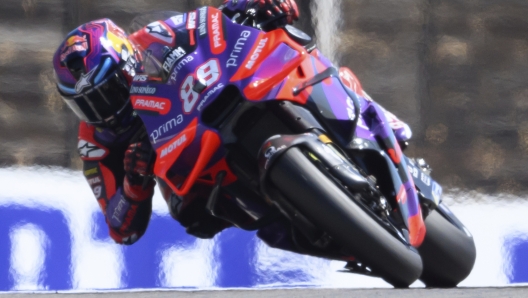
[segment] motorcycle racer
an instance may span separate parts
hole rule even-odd
[[[142,57],[141,53],[156,39],[164,40],[169,48],[188,50],[191,46],[194,28],[187,28],[180,17],[175,16],[169,20],[154,22],[129,36],[110,20],[104,19],[90,22],[80,26],[69,34],[55,54],[53,62],[57,79],[58,90],[66,103],[81,120],[78,145],[79,153],[83,162],[84,174],[105,216],[112,239],[121,244],[133,244],[145,233],[150,218],[155,181],[152,167],[154,160],[153,150],[140,118],[134,114],[129,100],[130,86],[133,80],[142,78],[142,74],[161,73],[168,65],[154,65],[148,57]],[[186,197],[179,197],[160,179],[158,183],[172,216],[182,224],[188,233],[200,238],[209,238],[233,224],[227,221],[213,216],[206,212],[205,206],[210,189],[202,185],[196,185]],[[250,16],[258,21],[262,29],[267,30],[293,23],[300,16],[294,0],[227,0],[220,8],[225,15],[232,18]],[[271,246],[308,254],[321,255],[321,253],[300,248],[302,240],[286,222],[278,222],[261,229],[257,235]],[[409,127],[391,114],[389,121],[400,141],[410,138]],[[248,221],[247,215],[236,212],[237,208],[228,208],[234,201],[228,196],[223,196],[221,200],[225,210],[231,210],[230,218],[236,221]],[[158,53],[151,53],[159,62],[165,60],[167,50],[163,49]],[[181,29],[174,33],[166,22],[181,23]]]
[[[140,118],[135,115],[129,100],[130,85],[135,76],[145,71],[141,55],[124,31],[109,19],[102,19],[86,23],[71,31],[58,48],[53,58],[58,90],[67,105],[81,120],[78,137],[78,151],[83,163],[83,172],[105,216],[111,238],[118,243],[127,245],[135,242],[146,232],[152,209],[152,198],[156,184],[152,172],[153,157],[151,146]],[[188,233],[203,238],[210,238],[231,224],[206,213],[203,207],[206,195],[202,195],[197,187],[190,192],[189,197],[197,196],[201,199],[179,198],[168,192],[161,181],[160,185],[164,197],[172,207],[171,214],[186,228]],[[229,16],[248,13],[262,20],[266,20],[269,27],[290,24],[299,17],[296,3],[292,0],[226,0],[220,8]],[[163,22],[157,23],[144,29],[156,35],[156,25]],[[171,197],[182,204],[169,202]],[[189,205],[188,201],[196,202]]]

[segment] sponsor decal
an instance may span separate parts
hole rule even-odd
[[[162,41],[167,44],[171,45],[174,41],[174,36],[170,29],[165,23],[158,21],[157,21],[150,24],[145,27],[145,31],[149,34],[157,39]]]
[[[137,110],[143,111],[147,111],[156,112],[163,115],[167,114],[171,108],[171,104],[170,100],[162,98],[145,96],[131,96],[133,108]]]
[[[105,23],[107,27],[108,30],[117,36],[122,38],[126,38],[127,36],[125,32],[120,28],[115,25],[112,21],[108,20],[103,20],[103,23]]]
[[[179,62],[176,68],[178,72],[179,71],[180,71],[182,67],[186,65],[194,60],[194,58],[193,56],[190,56],[186,57]]]
[[[394,130],[396,130],[401,129],[406,127],[406,124],[397,118],[395,115],[388,111],[384,109],[383,110],[383,111],[389,123],[390,127]]]
[[[163,68],[168,74],[176,62],[187,54],[186,51],[181,47],[179,47],[171,51],[170,53],[165,60],[163,66]]]
[[[192,56],[186,56],[179,61],[175,68],[172,72],[170,78],[168,82],[169,85],[176,83],[178,73],[184,66],[193,61],[194,61],[194,57]]]
[[[438,205],[440,203],[440,199],[442,195],[442,187],[437,183],[433,181],[432,186],[432,194],[435,201]]]
[[[101,183],[102,181],[100,176],[98,176],[91,178],[87,179],[88,182],[91,187],[92,185]]]
[[[196,69],[196,75],[190,74],[185,78],[180,89],[180,98],[183,104],[183,109],[185,114],[188,114],[192,112],[197,102],[200,97],[199,93],[194,90],[194,86],[195,76],[199,82],[203,84],[206,88],[214,85],[221,77],[221,73],[219,64],[218,59],[210,59]]]
[[[406,204],[407,202],[407,193],[404,186],[402,185],[396,197],[397,202],[401,204]]]
[[[266,38],[260,40],[259,44],[251,56],[250,60],[248,62],[245,67],[248,69],[252,69],[254,66],[259,57],[262,52],[268,41],[268,38]]]
[[[132,86],[130,90],[130,93],[135,94],[155,94],[157,90],[156,88],[148,86],[143,87],[133,86]]]
[[[78,149],[79,155],[83,158],[101,158],[105,156],[107,152],[103,149],[99,148],[98,146],[86,141],[81,139],[78,143]]]
[[[419,172],[418,168],[409,163],[408,166],[408,170],[411,175],[415,178],[417,179],[419,176]]]
[[[81,36],[75,35],[67,39],[62,50],[61,51],[60,60],[63,61],[65,60],[67,56],[74,52],[80,52],[87,51],[88,49],[88,43],[86,35]]]
[[[211,96],[220,90],[224,88],[224,87],[223,83],[221,83],[216,86],[216,87],[212,89],[205,95],[203,100],[202,100],[198,106],[197,110],[200,111],[203,107],[203,106],[208,100]]]
[[[222,15],[221,11],[216,11],[210,15],[209,25],[210,37],[210,42],[212,46],[212,50],[213,54],[219,54],[224,51],[226,47],[226,43],[224,39],[224,35],[221,21]]]
[[[174,70],[171,74],[170,78],[169,79],[168,84],[171,85],[175,83],[177,78],[178,72],[179,71]]]
[[[131,205],[123,195],[121,195],[117,206],[114,210],[112,216],[110,225],[114,226],[118,226],[121,225],[124,220],[126,220],[125,216],[127,216],[127,213],[130,212],[135,213],[135,209],[137,208],[137,205]],[[112,221],[117,221],[119,225],[115,225],[115,222],[113,225]]]
[[[198,25],[199,33],[200,37],[205,37],[203,36],[207,35],[207,7],[203,7],[199,9],[199,27]]]
[[[183,114],[182,116],[181,114],[176,117],[170,120],[163,124],[157,129],[153,131],[150,135],[151,138],[153,143],[155,144],[159,138],[183,122]]]
[[[160,158],[163,158],[172,152],[176,149],[183,145],[187,140],[187,138],[186,134],[183,134],[183,135],[168,145],[166,148],[162,149],[160,156]]]
[[[348,116],[351,121],[355,120],[356,117],[355,112],[355,108],[354,103],[351,98],[347,96],[347,101],[346,99],[347,107],[347,112]]]
[[[178,16],[174,16],[169,19],[173,22],[173,23],[175,26],[179,26],[183,24],[184,22],[184,16],[182,15],[176,15]]]
[[[273,146],[270,147],[266,150],[264,154],[265,156],[265,158],[270,159],[277,151],[277,149]]]
[[[346,86],[353,91],[358,94],[362,94],[361,86],[358,80],[357,79],[349,69],[342,67],[344,68],[340,68],[339,75],[345,85]]]
[[[193,90],[194,84],[194,76],[190,73],[185,79],[180,88],[180,96],[185,114],[188,114],[192,112],[196,103],[199,98],[199,94],[195,91]]]
[[[84,175],[87,176],[93,175],[98,173],[98,169],[96,166],[95,168],[89,169],[84,171]]]
[[[129,76],[134,77],[136,76],[137,61],[135,56],[133,52],[131,56],[130,54],[126,48],[123,48],[121,54],[121,58],[127,62],[123,68],[124,71],[128,73]]]
[[[136,82],[146,82],[148,79],[148,75],[136,75],[135,77],[134,75],[133,81]]]
[[[81,77],[77,83],[76,82],[75,89],[76,93],[80,94],[86,87],[88,87],[92,86],[91,81],[90,83],[92,75],[94,74],[96,69],[95,68],[86,74],[82,74]]]
[[[198,81],[204,82],[206,87],[208,87],[212,86],[220,79],[221,75],[221,73],[219,63],[217,59],[211,59],[199,67],[198,68],[196,72],[196,77],[200,80]]]
[[[235,45],[232,52],[231,53],[226,65],[227,68],[232,67],[238,67],[238,61],[239,55],[243,49],[246,44],[247,40],[251,35],[250,31],[245,30],[243,31],[242,31],[240,36]]]
[[[102,190],[102,185],[98,185],[94,187],[93,186],[92,191],[94,195],[97,199],[100,199],[103,193],[102,191],[103,189]]]
[[[431,186],[431,180],[432,182],[431,177],[426,174],[422,172],[421,171],[420,180],[427,186]]]
[[[286,145],[284,145],[276,149],[274,146],[269,147],[264,153],[264,157],[266,158],[266,163],[265,161],[264,169],[267,169],[269,165],[269,163],[271,159],[277,152],[286,148]]]
[[[189,12],[188,15],[187,25],[187,29],[190,30],[196,29],[196,16],[197,14],[194,10],[193,12]]]

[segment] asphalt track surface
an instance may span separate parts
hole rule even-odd
[[[409,297],[445,298],[446,297],[454,298],[487,297],[528,297],[528,287],[507,287],[505,288],[466,288],[444,289],[426,289],[422,288],[418,289],[292,289],[270,290],[229,290],[207,291],[156,291],[132,292],[68,293],[10,293],[0,294],[0,297],[32,298],[36,297],[43,298],[90,298],[94,297],[119,298],[121,297],[142,298],[152,297],[157,298],[172,297],[195,298],[232,298],[253,297],[251,298],[270,297],[288,298],[297,297],[386,297],[390,298]]]

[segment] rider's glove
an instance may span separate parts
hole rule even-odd
[[[152,150],[149,142],[130,144],[126,152],[124,160],[125,176],[123,186],[123,196],[119,192],[109,200],[106,210],[106,215],[108,223],[110,227],[110,235],[116,242],[124,244],[131,244],[137,241],[145,231],[149,221],[154,190],[155,182],[153,176],[153,162],[151,159]]]
[[[299,18],[299,11],[295,0],[225,0],[222,8],[232,12],[240,12],[255,18],[258,23],[264,23],[271,24],[276,27],[288,24],[291,24]]]
[[[153,164],[154,164],[152,147],[149,142],[140,142],[136,143],[130,144],[125,153],[124,162],[125,175],[124,186],[124,192],[127,197],[135,201],[141,201],[151,196],[154,188],[153,169]]]
[[[105,210],[107,222],[110,228],[110,236],[118,243],[129,245],[137,241],[144,233],[148,225],[152,208],[152,202],[151,198],[153,193],[154,185],[154,181],[146,192],[140,189],[141,193],[129,190],[126,177],[123,191],[123,195],[120,189],[108,202]],[[129,198],[130,194],[136,198]]]

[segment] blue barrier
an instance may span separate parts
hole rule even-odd
[[[40,280],[45,289],[53,291],[74,289],[72,285],[72,268],[75,261],[72,257],[72,235],[64,214],[57,210],[38,210],[18,205],[0,206],[0,244],[0,291],[11,291],[15,283],[10,262],[12,256],[9,232],[25,224],[32,224],[43,231],[50,243],[45,252],[45,259]],[[255,264],[257,257],[255,233],[232,228],[224,231],[215,240],[215,248],[209,261],[216,267],[215,280],[211,282],[211,286],[222,288],[249,287],[256,287],[268,284],[285,284],[310,286],[310,277],[301,269],[282,270],[279,274],[264,279],[258,271]],[[147,232],[138,242],[131,246],[120,246],[123,259],[120,289],[151,288],[166,287],[161,279],[162,273],[162,254],[169,249],[174,247],[185,249],[196,243],[197,239],[185,233],[184,229],[169,216],[161,216],[153,214]],[[509,283],[528,283],[528,242],[525,238],[509,237],[504,243],[506,254],[506,267],[512,269],[507,274]],[[92,238],[102,243],[110,241],[103,215],[99,212],[92,217],[94,228]],[[311,286],[318,286],[313,282]]]
[[[44,273],[41,278],[47,288],[51,290],[63,290],[72,288],[71,279],[71,236],[65,219],[61,212],[57,211],[46,211],[29,209],[18,206],[9,208],[0,206],[0,218],[2,223],[0,226],[0,291],[9,291],[14,285],[14,281],[10,274],[10,269],[11,245],[9,237],[9,230],[26,223],[32,223],[44,230],[51,244],[46,254],[44,265]]]
[[[53,177],[41,174],[39,169],[8,169],[0,171],[1,181],[17,187],[8,188],[0,197],[0,292],[18,290],[86,290],[111,289],[160,288],[174,287],[181,288],[285,287],[289,286],[324,287],[387,287],[386,283],[378,279],[347,274],[335,273],[343,267],[344,262],[331,262],[297,255],[268,248],[252,233],[233,228],[226,230],[212,240],[199,240],[186,234],[183,228],[168,215],[164,201],[158,194],[154,201],[154,212],[146,234],[133,246],[122,246],[112,243],[103,217],[85,181],[80,173],[57,171]],[[475,269],[462,286],[497,286],[528,281],[528,226],[523,219],[528,209],[528,205],[521,200],[514,203],[501,205],[483,204],[458,205],[454,210],[475,236],[478,254]],[[24,265],[12,266],[13,256],[35,255],[32,250],[38,252],[45,249],[38,273],[38,282],[20,282],[25,273]],[[28,233],[32,237],[44,237],[47,244],[39,248],[29,248],[29,252],[19,243],[11,243],[12,234],[23,238],[27,229],[39,230],[35,235]],[[28,189],[20,181],[31,180],[35,187]],[[490,216],[495,216],[501,220],[489,222]],[[16,260],[23,263],[24,259],[19,256]],[[14,246],[19,251],[11,251]]]
[[[504,244],[507,260],[508,267],[507,269],[511,271],[506,273],[510,283],[514,284],[517,283],[528,283],[528,239],[525,237],[521,237],[513,236],[507,238]]]
[[[0,257],[0,291],[10,291],[14,285],[10,272],[11,243],[9,237],[9,230],[23,223],[31,223],[41,228],[49,239],[51,245],[46,252],[46,258],[42,280],[47,290],[63,290],[72,289],[71,262],[71,237],[69,229],[63,214],[58,211],[44,211],[30,209],[18,206],[14,207],[0,207],[0,217],[2,221],[0,228]],[[121,276],[122,284],[122,289],[145,288],[158,288],[162,286],[160,279],[161,263],[161,253],[172,246],[186,247],[194,243],[197,239],[187,234],[183,228],[169,216],[161,216],[153,215],[147,231],[143,237],[134,245],[122,247],[125,273]],[[215,240],[218,253],[214,261],[219,266],[214,284],[217,287],[251,287],[258,284],[259,279],[251,260],[255,260],[255,233],[232,228],[225,231]],[[109,239],[107,227],[102,214],[96,214],[95,219],[95,240],[105,241]],[[301,271],[293,276],[302,276]],[[278,280],[278,282],[287,282],[287,280]]]

